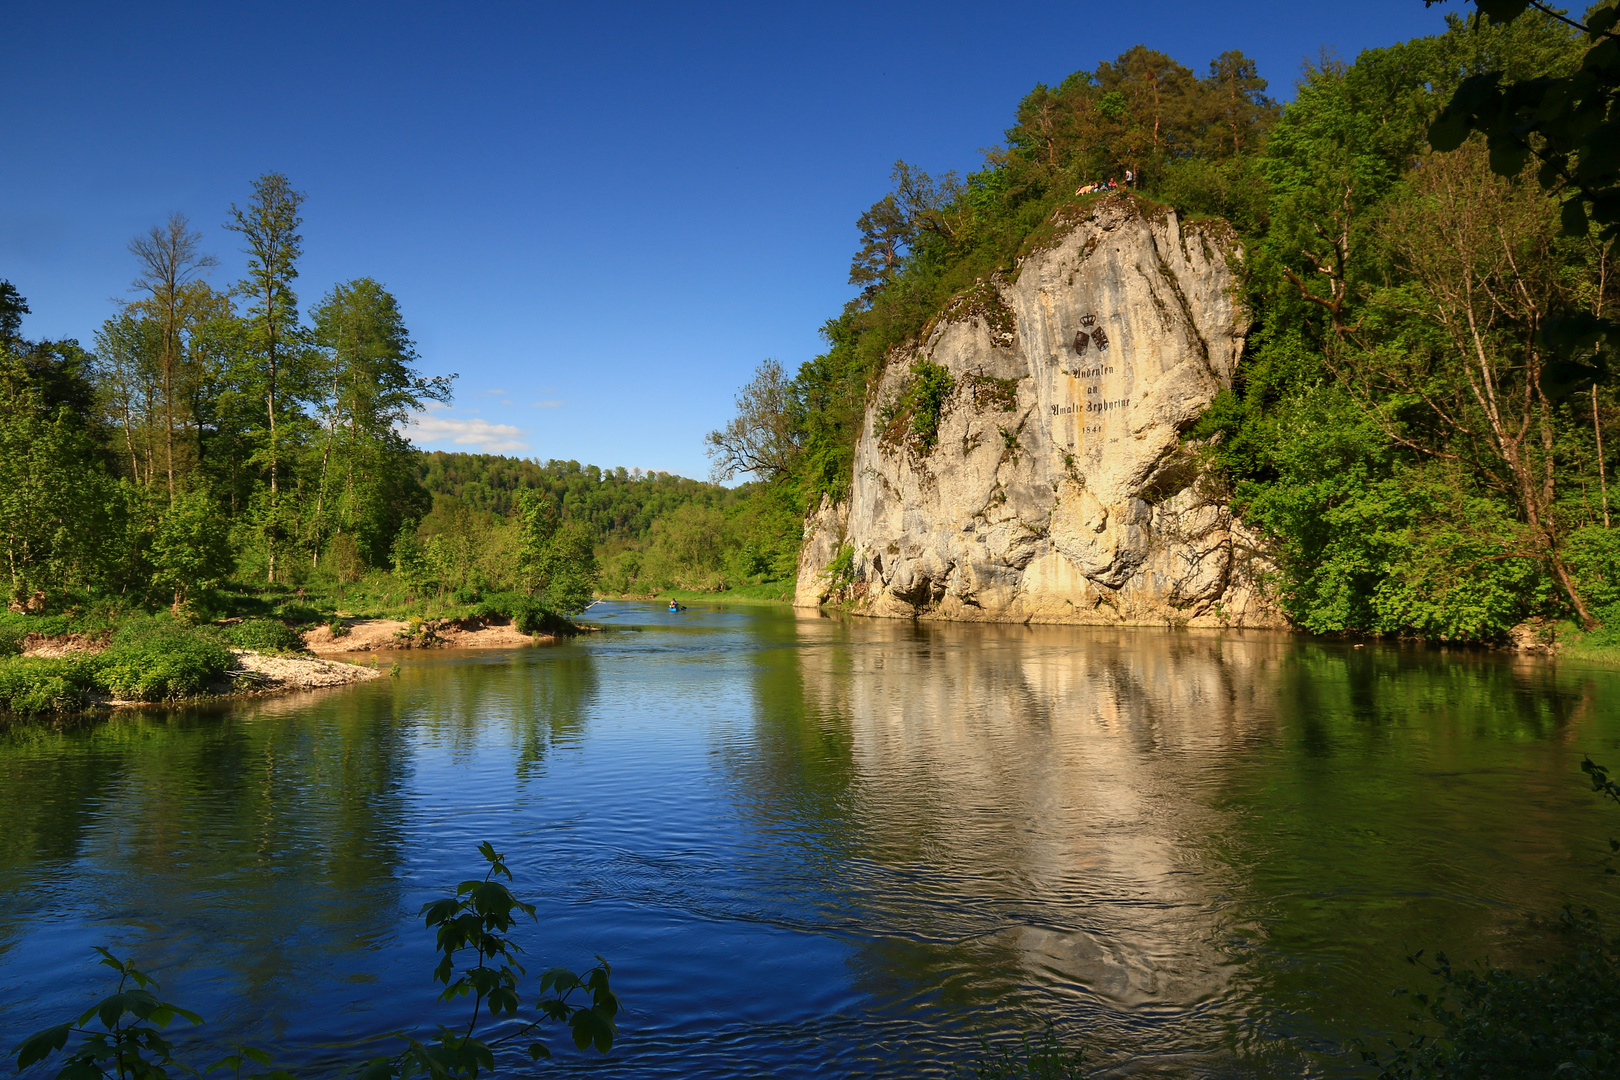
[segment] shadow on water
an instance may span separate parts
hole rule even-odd
[[[556,1068],[612,1076],[943,1076],[986,1035],[1045,1021],[1095,1047],[1117,1076],[1350,1076],[1338,1044],[1398,1024],[1410,948],[1515,960],[1537,949],[1524,914],[1608,900],[1594,866],[1614,822],[1581,786],[1578,760],[1620,747],[1620,674],[1483,655],[1305,641],[1279,636],[885,622],[713,605],[672,614],[649,605],[611,604],[591,612],[605,630],[550,649],[405,655],[400,676],[332,693],[121,718],[87,731],[17,728],[0,739],[0,992],[10,1033],[43,1025],[91,992],[90,943],[135,953],[208,1018],[215,1043],[247,1036],[287,1046],[290,1063],[323,1074],[353,1054],[323,1045],[444,1018],[427,980],[431,948],[415,913],[472,868],[481,839],[503,847],[541,922],[528,940],[533,970],[607,954],[631,1012],[609,1062],[563,1057]]]

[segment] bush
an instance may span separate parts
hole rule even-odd
[[[891,451],[904,445],[917,455],[925,455],[932,451],[937,441],[937,433],[949,399],[955,390],[955,382],[948,369],[924,359],[919,359],[912,364],[909,379],[895,398],[882,407],[880,414],[880,444]]]
[[[575,629],[574,625],[567,619],[527,598],[520,598],[511,604],[509,614],[518,630],[526,634],[544,633],[556,635],[572,634]]]
[[[472,995],[470,1023],[442,1026],[431,1044],[400,1032],[404,1047],[343,1069],[341,1073],[384,1078],[428,1076],[449,1080],[472,1080],[495,1073],[494,1052],[501,1043],[522,1038],[532,1061],[552,1057],[549,1049],[536,1035],[545,1022],[566,1023],[575,1047],[607,1053],[616,1039],[620,1003],[610,984],[611,971],[606,959],[579,974],[557,966],[544,971],[532,996],[520,986],[519,946],[505,934],[525,916],[534,917],[535,907],[516,898],[497,877],[513,878],[502,856],[487,841],[478,848],[489,864],[482,881],[464,882],[455,894],[428,903],[421,910],[428,931],[435,934],[440,958],[431,978],[446,987],[438,997],[443,1003]],[[119,975],[114,992],[82,1013],[76,1007],[65,1022],[24,1037],[13,1049],[18,1073],[61,1052],[56,1076],[80,1078],[202,1076],[204,1072],[174,1058],[174,1047],[163,1031],[176,1017],[201,1026],[203,1017],[155,996],[159,986],[131,963],[96,945],[102,964]],[[243,1064],[271,1065],[272,1055],[257,1047],[226,1043],[213,1052],[231,1051],[215,1068],[233,1069],[241,1077]],[[288,1077],[282,1070],[260,1072],[250,1067],[252,1076]],[[489,1031],[504,1011],[507,1023]],[[475,1030],[482,1017],[487,1030]]]
[[[20,713],[64,712],[85,708],[98,688],[96,658],[89,655],[58,659],[35,657],[0,657],[0,709]]]
[[[284,603],[275,612],[276,617],[288,623],[295,625],[309,625],[324,622],[321,612],[312,607],[298,603]]]
[[[127,621],[114,635],[107,651],[88,659],[97,669],[96,681],[111,695],[134,700],[153,701],[195,696],[202,693],[221,678],[233,662],[226,642],[212,628],[198,628],[167,618],[141,617]]]
[[[1082,1080],[1087,1074],[1084,1048],[1066,1046],[1049,1027],[1040,1038],[1032,1041],[1026,1033],[1016,1044],[1006,1043],[993,1048],[987,1042],[983,1044],[983,1055],[977,1060],[958,1065],[956,1076],[970,1076],[975,1080]]]
[[[50,616],[22,614],[0,610],[0,656],[14,656],[21,652],[24,639],[31,633],[48,634],[61,634],[69,632],[69,620],[64,616]]]
[[[1494,968],[1454,967],[1442,953],[1431,967],[1423,965],[1440,983],[1437,992],[1413,996],[1420,1009],[1409,1017],[1428,1030],[1413,1032],[1407,1044],[1392,1043],[1388,1057],[1364,1049],[1363,1059],[1380,1067],[1382,1080],[1428,1080],[1523,1076],[1612,1077],[1620,1070],[1620,1033],[1614,1021],[1620,1014],[1620,950],[1586,918],[1564,914],[1562,931],[1570,938],[1571,955],[1530,974]]]
[[[1539,1077],[1595,1078],[1620,1076],[1620,1031],[1614,1020],[1620,1013],[1620,940],[1608,936],[1590,909],[1576,916],[1566,907],[1556,927],[1563,940],[1563,955],[1530,974],[1491,967],[1454,967],[1444,954],[1437,954],[1432,968],[1422,961],[1422,952],[1407,959],[1432,974],[1439,984],[1433,992],[1411,995],[1419,1008],[1407,1017],[1419,1027],[1408,1030],[1406,1041],[1389,1040],[1387,1054],[1362,1047],[1362,1060],[1380,1068],[1379,1080],[1488,1080],[1492,1078]],[[1595,793],[1620,805],[1620,785],[1606,768],[1586,758],[1581,765]],[[1620,841],[1609,839],[1611,852],[1620,852]]]
[[[263,653],[304,652],[305,645],[299,632],[280,620],[261,618],[247,620],[227,628],[224,633],[230,643],[238,648]]]

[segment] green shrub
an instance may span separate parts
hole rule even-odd
[[[231,644],[238,648],[263,653],[303,652],[306,647],[298,631],[278,619],[250,619],[227,628],[225,634]]]
[[[197,627],[164,615],[130,618],[114,632],[108,650],[87,660],[96,668],[96,683],[112,696],[133,700],[154,701],[196,696],[218,681],[233,662],[226,642],[218,632],[208,627]]]
[[[97,657],[75,656],[66,658],[10,657],[0,658],[0,709],[18,713],[66,712],[85,708],[97,688]]]
[[[24,614],[8,611],[0,611],[0,656],[13,656],[20,653],[25,638],[32,633],[51,635],[67,633],[70,629],[69,620],[62,615],[50,616]]]
[[[300,603],[287,603],[280,606],[275,613],[276,617],[294,625],[309,625],[324,622],[321,612],[314,608]]]
[[[574,625],[566,618],[525,597],[519,597],[510,603],[509,614],[518,630],[526,634],[544,633],[556,635],[572,634],[575,629]]]
[[[947,368],[919,358],[911,366],[909,379],[896,397],[880,410],[880,444],[892,451],[903,444],[916,454],[925,455],[932,451],[937,441],[938,429],[948,401],[955,389],[955,382]]]
[[[1469,1080],[1493,1077],[1612,1077],[1620,1070],[1620,1032],[1614,1021],[1620,1014],[1620,946],[1605,937],[1588,918],[1564,914],[1562,929],[1569,939],[1570,955],[1529,973],[1493,968],[1456,967],[1441,953],[1432,968],[1412,956],[1439,982],[1437,991],[1412,996],[1419,1009],[1408,1018],[1422,1025],[1405,1043],[1391,1042],[1387,1054],[1363,1049],[1363,1059],[1380,1067],[1383,1080]]]
[[[842,545],[832,561],[825,566],[819,575],[827,582],[827,588],[829,593],[839,590],[855,581],[854,550],[853,545],[847,544]]]
[[[1455,967],[1442,952],[1430,968],[1419,953],[1407,959],[1433,976],[1438,984],[1431,992],[1410,995],[1417,1007],[1407,1018],[1418,1027],[1407,1030],[1405,1040],[1390,1039],[1385,1050],[1360,1049],[1364,1062],[1380,1067],[1379,1080],[1488,1080],[1492,1078],[1555,1077],[1579,1080],[1620,1076],[1620,957],[1620,940],[1608,935],[1591,909],[1576,915],[1566,907],[1555,926],[1563,944],[1562,955],[1530,972],[1517,972],[1488,965]],[[1599,796],[1620,805],[1620,786],[1608,769],[1586,757],[1580,766]],[[1610,851],[1620,852],[1620,841],[1609,839]]]
[[[1082,1080],[1087,1074],[1084,1048],[1065,1045],[1049,1027],[1040,1038],[1032,1041],[1026,1033],[1016,1044],[1006,1043],[993,1047],[987,1042],[983,1043],[983,1053],[978,1059],[958,1064],[956,1072],[957,1077],[971,1077],[975,1080]]]

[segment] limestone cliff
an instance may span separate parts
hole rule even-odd
[[[847,505],[826,501],[807,521],[795,603],[811,607],[836,595],[869,615],[970,620],[1276,627],[1285,623],[1259,591],[1256,545],[1216,492],[1209,491],[1180,435],[1230,381],[1243,347],[1248,322],[1235,297],[1236,244],[1223,224],[1182,224],[1173,212],[1151,210],[1124,194],[1105,197],[1060,225],[1052,244],[1023,258],[1013,279],[987,283],[957,300],[920,335],[920,345],[891,359],[868,403]]]

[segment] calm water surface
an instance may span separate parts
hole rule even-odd
[[[765,608],[697,608],[674,616],[647,605],[594,609],[608,632],[550,649],[406,655],[400,678],[324,693],[122,718],[80,732],[20,727],[0,737],[0,1031],[7,1043],[60,1019],[104,986],[89,947],[102,943],[152,969],[168,996],[205,1014],[213,1043],[254,1039],[315,1074],[364,1054],[335,1044],[452,1017],[433,1002],[431,942],[415,913],[477,868],[483,838],[510,854],[518,893],[539,904],[539,925],[523,931],[532,972],[606,955],[627,1006],[619,1046],[607,1061],[570,1055],[537,1070],[611,1077],[944,1076],[984,1037],[1050,1021],[1119,1076],[1355,1076],[1342,1042],[1396,1025],[1404,1010],[1389,992],[1415,979],[1403,956],[1419,947],[1512,961],[1540,949],[1526,915],[1571,902],[1616,906],[1598,868],[1616,817],[1582,786],[1580,754],[1620,759],[1620,672],[1492,656],[1318,643],[1267,635],[928,625],[818,617]]]

